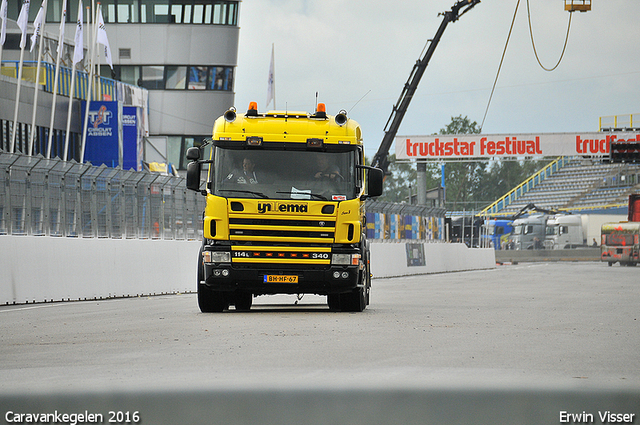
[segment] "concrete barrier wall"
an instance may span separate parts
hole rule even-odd
[[[194,241],[156,240],[131,240],[80,238],[66,238],[19,236],[0,236],[0,303],[5,304],[68,300],[76,300],[173,293],[192,291],[196,288],[196,260],[201,243]]]
[[[492,248],[472,249],[461,243],[417,243],[412,240],[404,243],[372,242],[371,247],[371,272],[375,278],[423,274],[461,271],[496,268],[495,252]],[[409,265],[407,244],[410,250],[418,249],[421,245],[424,255],[424,265]]]
[[[513,263],[524,262],[537,262],[560,261],[600,261],[601,252],[599,248],[588,247],[588,248],[567,249],[555,250],[499,250],[495,252],[496,262],[501,263],[509,262]]]
[[[196,260],[201,243],[197,241],[153,240],[130,240],[83,238],[65,238],[26,236],[0,236],[0,304],[17,304],[53,301],[94,299],[190,292],[196,289]],[[417,246],[423,246],[424,266],[407,266],[407,251],[405,243],[375,243],[371,245],[372,257],[371,264],[374,277],[385,277],[479,269],[496,267],[493,249],[468,249],[464,244],[411,243],[412,250],[420,251]]]

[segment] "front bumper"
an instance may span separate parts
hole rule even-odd
[[[238,267],[232,263],[204,264],[205,284],[214,291],[231,291],[240,290],[252,293],[256,295],[275,294],[313,294],[324,295],[348,292],[358,287],[360,270],[360,266],[328,266],[320,268],[313,268],[297,265],[289,265],[285,268],[281,267],[273,268],[258,264],[251,268],[246,265]],[[285,280],[298,280],[294,283],[268,283],[265,276],[280,276]],[[285,279],[295,277],[295,279]]]

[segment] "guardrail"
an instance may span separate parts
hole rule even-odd
[[[72,161],[66,162],[59,159],[46,159],[41,156],[27,156],[20,154],[11,154],[0,151],[0,235],[21,235],[132,239],[165,239],[188,240],[200,239],[202,232],[202,212],[204,208],[204,197],[186,189],[185,179],[146,172],[127,171],[103,166],[97,167]]]

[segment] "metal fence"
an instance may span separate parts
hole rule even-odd
[[[131,239],[165,239],[188,240],[200,239],[202,234],[202,215],[205,199],[200,194],[186,189],[185,178],[143,172],[127,171],[102,166],[98,167],[55,159],[46,159],[40,156],[28,156],[0,152],[0,235],[23,235]]]
[[[184,178],[145,172],[128,171],[104,166],[97,167],[72,161],[8,153],[0,151],[0,235],[23,235],[96,238],[201,240],[203,227],[202,216],[206,199],[198,193],[188,190]],[[424,231],[418,233],[418,223],[428,219],[444,218],[445,210],[441,208],[391,203],[369,200],[366,206],[368,213],[375,216],[366,226],[371,238],[395,238],[387,232],[375,230],[394,215],[399,217],[398,231],[410,239],[421,239],[428,233],[430,238],[441,239],[440,231],[428,232],[433,226],[440,228],[442,224],[427,226]],[[407,216],[413,220],[407,223]]]

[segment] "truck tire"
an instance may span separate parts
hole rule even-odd
[[[226,298],[226,294],[224,292],[214,291],[204,284],[200,284],[198,287],[198,305],[202,313],[221,312],[228,308],[229,304]]]
[[[340,307],[341,311],[348,312],[362,312],[366,307],[366,303],[365,288],[358,288],[350,292],[341,294],[340,295]]]
[[[327,303],[331,311],[339,311],[340,309],[340,294],[329,294],[327,297]]]
[[[221,312],[228,308],[225,293],[211,290],[204,282],[204,265],[202,261],[202,248],[198,254],[197,277],[197,293],[198,305],[202,313],[217,312]]]
[[[235,303],[235,309],[239,311],[249,311],[252,305],[253,294],[246,292],[238,291],[234,293]]]

